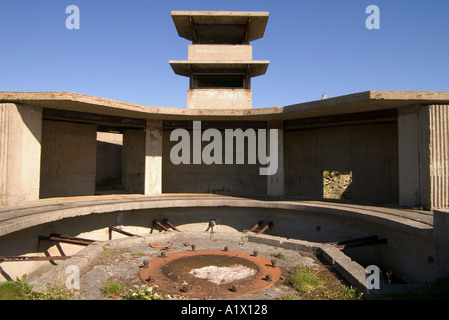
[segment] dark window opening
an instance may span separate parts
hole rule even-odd
[[[249,89],[249,82],[244,74],[235,74],[229,75],[222,74],[218,75],[193,75],[191,85],[191,89],[198,89],[205,88],[203,89],[212,88],[232,88]]]

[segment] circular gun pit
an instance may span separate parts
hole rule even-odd
[[[226,298],[260,291],[274,285],[281,275],[280,267],[273,265],[272,261],[260,256],[238,251],[206,250],[193,251],[191,250],[164,255],[164,257],[156,257],[139,269],[139,277],[145,283],[158,286],[159,291],[168,294],[181,295],[190,298]]]

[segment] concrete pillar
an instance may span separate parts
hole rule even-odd
[[[162,158],[163,134],[162,121],[158,120],[147,120],[145,134],[145,176],[144,193],[145,195],[160,194],[162,193]]]
[[[95,125],[56,121],[44,120],[42,127],[42,146],[40,196],[41,198],[60,197],[80,196],[95,195],[96,168],[97,138],[97,128]]]
[[[423,205],[432,208],[449,208],[449,105],[432,105],[430,106],[415,106],[399,109],[398,125],[399,151],[399,203],[403,206]]]
[[[431,105],[429,109],[430,135],[430,187],[432,208],[439,208],[437,209],[449,208],[449,105]]]
[[[128,130],[124,130],[123,134],[122,167],[122,183],[126,192],[134,194],[144,194],[145,190],[145,144],[146,134],[144,130],[138,130],[130,129]]]
[[[0,104],[0,195],[0,205],[12,205],[21,203],[25,201],[39,200],[40,159],[41,155],[42,113],[42,109],[38,107],[19,105],[10,103]]]
[[[399,109],[398,120],[398,145],[399,167],[399,205],[409,207],[417,205],[423,205],[431,207],[430,188],[430,172],[429,163],[430,159],[429,138],[430,131],[429,124],[429,106],[412,106]]]
[[[433,211],[434,217],[434,237],[435,261],[435,274],[436,278],[449,277],[449,211],[435,210]]]
[[[267,196],[284,197],[285,185],[284,160],[284,136],[283,121],[268,121],[267,126],[267,131],[268,145],[269,143],[269,135],[270,129],[278,129],[278,169],[276,174],[267,176]]]

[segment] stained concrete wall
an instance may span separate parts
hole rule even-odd
[[[192,61],[248,61],[252,60],[252,45],[214,45],[197,44],[193,45],[188,45],[188,60]]]
[[[274,129],[277,130],[278,136],[277,142],[278,164],[276,173],[272,175],[267,175],[267,196],[282,197],[285,195],[285,179],[284,156],[284,136],[283,121],[268,121],[267,126],[267,133],[268,137],[270,137],[271,132],[270,129]],[[271,140],[272,139],[268,138],[267,144],[269,145]],[[268,146],[266,150],[270,150]]]
[[[187,91],[187,108],[190,109],[252,109],[252,91],[249,89],[191,89]]]
[[[123,149],[122,172],[122,183],[127,193],[132,193],[143,194],[145,191],[144,185],[145,185],[145,130],[124,130],[123,135]]]
[[[260,164],[251,165],[247,164],[247,155],[245,155],[245,164],[237,165],[213,164],[209,165],[205,164],[184,164],[174,165],[170,159],[170,152],[173,146],[179,143],[170,141],[171,130],[164,130],[163,143],[163,166],[162,175],[163,185],[162,189],[163,193],[206,193],[236,195],[266,195],[267,191],[267,176],[259,175]],[[223,159],[222,163],[224,163],[225,150],[223,138]],[[209,142],[203,142],[202,149],[206,146]],[[191,138],[193,131],[189,131]],[[193,149],[191,140],[191,151]],[[224,137],[224,131],[221,136]],[[247,147],[245,143],[245,151]]]
[[[412,207],[416,205],[423,205],[431,207],[430,189],[429,160],[430,159],[429,136],[430,131],[429,124],[429,108],[426,106],[412,106],[399,109],[398,118],[398,134],[399,166],[399,203],[401,206]]]
[[[42,151],[41,164],[40,197],[43,198],[94,195],[95,191],[96,169],[96,149],[97,151],[96,139],[97,133],[95,125],[82,124],[56,121],[44,120],[42,124]]]
[[[285,194],[296,198],[317,199],[323,199],[323,171],[352,171],[352,201],[364,203],[383,204],[398,204],[398,170],[397,123],[382,123],[380,124],[365,124],[298,130],[285,132]]]
[[[143,194],[149,195],[154,194],[160,194],[162,191],[162,137],[162,121],[156,120],[147,120],[146,126],[145,130],[124,130],[123,135],[123,150],[122,173],[122,180],[123,186],[128,193]]]
[[[163,134],[162,121],[158,120],[147,120],[145,134],[145,186],[144,193],[147,195],[158,194],[162,193],[162,165],[163,143]]]
[[[1,176],[0,183],[0,205],[11,205],[39,199],[39,191],[42,123],[42,108],[36,107],[6,103],[0,105],[0,172]]]

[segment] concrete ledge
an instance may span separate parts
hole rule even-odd
[[[165,194],[160,196],[124,195],[120,196],[100,196],[44,200],[21,206],[0,208],[0,237],[3,241],[2,251],[8,256],[25,255],[43,255],[45,250],[57,255],[61,248],[66,255],[76,254],[83,248],[64,243],[57,249],[54,243],[38,243],[39,236],[55,232],[101,241],[108,241],[108,226],[123,225],[128,232],[142,235],[150,233],[152,221],[167,218],[184,232],[191,230],[190,225],[196,224],[196,237],[210,237],[205,231],[211,218],[216,219],[218,233],[235,239],[236,232],[246,241],[289,249],[313,252],[322,248],[326,248],[325,254],[330,264],[342,269],[342,273],[351,268],[360,269],[360,266],[354,266],[350,259],[339,251],[327,247],[326,243],[376,235],[381,238],[388,238],[388,243],[374,246],[352,249],[344,253],[364,265],[374,264],[386,266],[408,283],[418,283],[433,279],[434,233],[430,214],[385,208],[306,201],[280,201],[268,199],[250,199],[213,195],[181,195]],[[273,227],[262,234],[249,233],[243,234],[239,232],[251,227],[259,220],[274,221]],[[7,272],[26,274],[37,267],[31,264],[17,266],[10,262]],[[355,287],[360,285],[362,271],[350,272],[357,275],[351,282]]]
[[[382,226],[400,230],[407,233],[413,233],[426,239],[433,240],[433,219],[431,215],[422,214],[405,210],[321,202],[301,201],[273,201],[210,195],[167,195],[156,196],[123,195],[119,196],[101,196],[51,199],[32,202],[22,206],[0,207],[0,237],[24,229],[68,218],[111,212],[151,209],[175,208],[210,207],[229,207],[286,210],[292,210],[309,214],[322,214],[354,220],[361,220]]]

